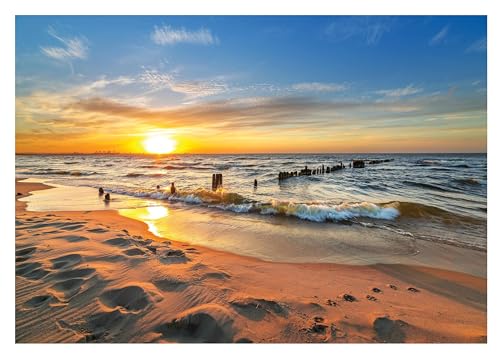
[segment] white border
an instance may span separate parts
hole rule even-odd
[[[15,105],[14,85],[15,81],[15,15],[149,15],[153,14],[218,15],[305,15],[342,14],[377,15],[488,15],[488,93],[490,99],[498,99],[498,70],[491,64],[500,64],[498,53],[500,18],[499,13],[495,11],[495,1],[451,0],[421,0],[414,2],[403,0],[354,0],[342,2],[307,0],[301,2],[286,0],[220,0],[216,1],[202,0],[98,0],[3,0],[0,4],[1,45],[4,49],[0,56],[1,89],[0,174],[1,183],[0,240],[0,289],[1,339],[3,358],[64,359],[90,359],[88,357],[129,359],[134,358],[182,359],[191,358],[240,358],[247,359],[280,357],[308,359],[331,358],[353,359],[357,357],[367,359],[388,358],[421,359],[428,356],[432,358],[472,358],[485,359],[499,353],[499,306],[498,251],[499,233],[494,220],[498,214],[499,191],[496,186],[499,180],[495,162],[499,148],[495,138],[498,134],[499,120],[498,101],[491,101],[488,105],[488,152],[490,165],[488,169],[489,184],[488,199],[488,208],[490,224],[488,234],[488,345],[287,345],[227,345],[223,346],[205,345],[134,345],[15,345],[14,282],[14,218],[13,195],[14,191]]]

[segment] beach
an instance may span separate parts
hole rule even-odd
[[[467,268],[466,260],[483,262],[484,271],[455,271],[445,268],[399,263],[374,263],[359,265],[322,262],[297,263],[265,260],[210,248],[189,242],[189,226],[183,226],[184,239],[158,237],[147,223],[120,215],[119,210],[47,211],[27,211],[25,199],[33,191],[40,193],[51,187],[40,183],[20,182],[16,181],[16,212],[16,343],[86,342],[219,342],[298,343],[320,342],[343,343],[399,342],[416,343],[483,343],[487,341],[487,306],[486,251],[453,246],[453,259],[462,255],[461,266]]]

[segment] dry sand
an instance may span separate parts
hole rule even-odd
[[[353,266],[330,264],[299,264],[273,263],[216,251],[156,237],[147,230],[146,224],[120,216],[114,211],[32,213],[25,210],[25,204],[16,200],[16,341],[21,342],[335,342],[486,342],[486,279],[464,274],[425,267],[398,265]],[[40,184],[16,182],[16,191],[26,196],[30,190],[47,188]]]

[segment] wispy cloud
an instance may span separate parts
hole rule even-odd
[[[219,40],[217,36],[213,35],[210,29],[201,28],[197,30],[191,31],[184,28],[178,28],[176,29],[167,25],[165,25],[160,27],[156,26],[151,34],[151,38],[153,42],[159,45],[173,45],[179,43],[186,43],[206,45],[218,44]]]
[[[168,89],[174,92],[184,94],[189,99],[211,96],[222,93],[228,90],[228,85],[223,82],[214,79],[198,80],[179,80],[176,73],[161,72],[155,69],[145,69],[138,77],[138,81],[148,85],[152,91],[159,91],[164,89]]]
[[[298,83],[291,86],[293,90],[299,91],[310,92],[337,92],[346,90],[347,86],[345,84],[329,83],[311,82],[306,83]]]
[[[438,45],[438,44],[443,42],[445,39],[448,33],[449,29],[449,25],[448,25],[444,27],[430,39],[429,44],[429,45],[433,46]]]
[[[42,53],[47,56],[54,59],[62,61],[70,60],[75,59],[86,59],[88,55],[88,41],[83,37],[76,37],[66,38],[59,35],[57,33],[53,27],[49,27],[48,31],[49,35],[60,42],[64,46],[54,47],[50,46],[42,47],[41,48]]]
[[[382,39],[383,35],[391,30],[391,19],[387,17],[377,16],[372,17],[370,16],[356,16],[354,17],[344,17],[333,21],[326,29],[326,34],[334,41],[342,41],[357,37],[362,39],[367,45],[375,45]]]
[[[417,88],[412,84],[402,88],[389,89],[379,90],[375,91],[376,94],[382,95],[388,97],[402,97],[416,94],[421,92],[424,90],[421,88]]]
[[[479,39],[470,45],[466,50],[466,52],[482,52],[487,50],[487,42],[486,37]]]

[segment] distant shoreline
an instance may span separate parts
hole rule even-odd
[[[210,156],[220,156],[243,155],[254,155],[252,156],[261,155],[461,155],[459,154],[468,155],[487,155],[487,152],[337,152],[313,153],[301,152],[279,153],[268,153],[262,152],[264,153],[178,153],[160,154],[138,153],[16,153],[15,156],[90,156],[88,155],[97,156],[144,156],[157,157],[180,156],[201,156],[205,155]]]

